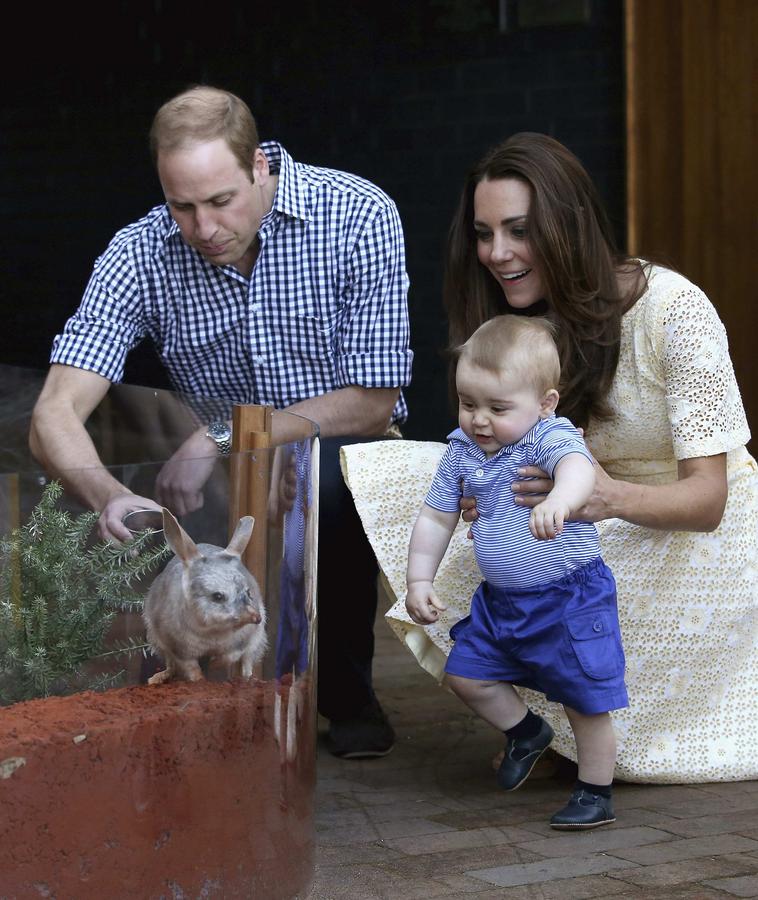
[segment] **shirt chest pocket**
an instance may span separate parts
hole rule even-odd
[[[305,360],[328,360],[339,354],[339,334],[336,321],[330,321],[323,318],[305,315],[289,315],[280,324],[280,333],[281,349],[294,358]]]

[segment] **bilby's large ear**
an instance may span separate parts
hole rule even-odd
[[[167,542],[176,555],[186,564],[202,556],[195,543],[181,526],[171,512],[165,506],[162,510],[164,534]]]
[[[255,522],[254,518],[250,516],[244,516],[240,520],[226,549],[227,553],[237,556],[241,556],[248,544],[252,535],[253,529]]]

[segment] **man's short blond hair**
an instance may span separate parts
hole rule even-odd
[[[543,317],[530,317],[507,314],[493,317],[482,324],[465,343],[456,349],[457,360],[464,359],[470,364],[496,374],[507,374],[516,378],[521,382],[532,386],[540,396],[551,389],[558,389],[560,378],[560,360],[556,343],[557,329],[554,323]]]
[[[192,87],[169,100],[161,106],[154,117],[149,136],[151,153],[156,165],[160,153],[167,153],[193,144],[211,141],[223,138],[242,168],[250,171],[255,151],[259,145],[258,131],[251,111],[245,102],[232,93],[216,88],[202,85]]]

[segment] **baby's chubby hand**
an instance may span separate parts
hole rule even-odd
[[[446,605],[439,600],[434,590],[432,582],[426,581],[418,581],[409,585],[406,600],[406,609],[412,620],[418,624],[425,625],[435,622],[439,618],[439,613],[447,609]]]
[[[550,497],[532,509],[529,522],[530,533],[538,540],[545,540],[554,538],[562,532],[564,525],[564,521],[570,516],[570,506],[561,500]]]

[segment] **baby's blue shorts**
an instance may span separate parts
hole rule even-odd
[[[584,714],[596,714],[628,706],[628,697],[624,680],[625,661],[618,619],[615,581],[610,569],[598,558],[554,582],[519,590],[498,589],[483,581],[472,598],[471,613],[453,626],[450,635],[455,642],[445,667],[448,674],[476,680],[507,682],[544,693],[548,700],[561,703]]]

